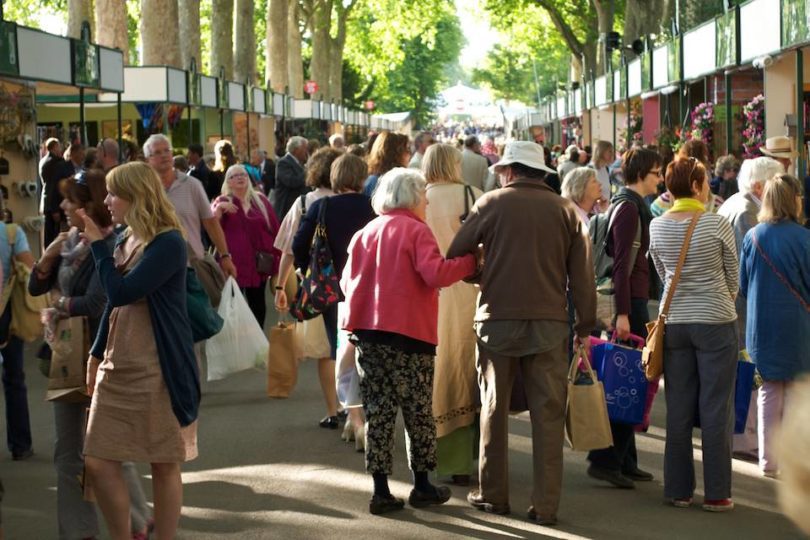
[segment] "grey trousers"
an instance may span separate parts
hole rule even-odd
[[[54,454],[54,461],[57,477],[57,517],[60,540],[72,540],[99,536],[98,518],[95,504],[84,500],[82,487],[80,482],[84,466],[83,447],[87,404],[53,401],[56,432]],[[123,464],[123,473],[130,495],[132,530],[136,532],[145,530],[151,515],[141,483],[141,478],[134,464],[128,462]]]
[[[736,322],[724,324],[670,324],[666,325],[664,359],[665,392],[667,409],[664,472],[665,498],[692,498],[695,487],[692,435],[695,420],[699,418],[702,434],[705,499],[722,499],[731,497],[731,446],[734,416],[733,402],[738,354],[738,339]]]

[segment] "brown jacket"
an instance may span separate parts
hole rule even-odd
[[[595,282],[589,237],[571,202],[559,196],[541,180],[519,179],[506,187],[486,194],[478,200],[448,249],[447,257],[451,258],[475,251],[477,244],[483,244],[485,263],[478,279],[481,289],[475,321],[519,319],[568,321],[566,289],[570,289],[577,315],[576,331],[579,336],[587,336],[596,324],[596,301]]]

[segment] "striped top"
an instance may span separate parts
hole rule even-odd
[[[666,323],[679,324],[705,323],[718,324],[736,321],[736,313],[733,298],[739,287],[739,266],[733,231],[728,221],[718,214],[704,213],[700,217],[692,238]],[[652,221],[650,227],[650,255],[658,273],[665,285],[661,305],[669,289],[691,218],[681,221],[660,217]]]

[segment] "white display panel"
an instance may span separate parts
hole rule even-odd
[[[217,95],[217,79],[206,76],[200,76],[201,96],[201,106],[207,107],[218,108]]]
[[[668,46],[664,45],[653,50],[653,87],[657,89],[669,85],[668,73],[669,69]]]
[[[641,93],[642,85],[642,71],[641,58],[636,58],[628,64],[628,96],[633,97],[638,95]]]
[[[607,76],[599,76],[595,81],[595,103],[597,106],[602,105],[607,103]]]
[[[759,56],[771,53],[779,50],[781,46],[781,39],[780,0],[756,0],[740,7],[740,24],[741,62],[744,63],[752,60]]]
[[[241,111],[245,111],[245,106],[244,85],[237,83],[228,81],[228,108],[232,110]]]
[[[683,56],[684,68],[683,75],[686,80],[693,79],[716,71],[716,31],[715,20],[711,21],[683,35]]]
[[[186,73],[181,70],[173,68],[168,68],[168,102],[174,103],[185,104],[187,103],[187,84]]]
[[[256,113],[262,114],[266,114],[266,95],[264,90],[260,88],[252,88],[252,111]]]
[[[283,94],[273,94],[273,98],[272,102],[273,106],[273,111],[272,111],[275,116],[284,116],[284,103],[286,96]]]
[[[100,57],[100,85],[101,89],[115,92],[122,92],[125,90],[124,77],[124,70],[123,55],[121,51],[110,49],[103,47],[99,47]]]
[[[615,102],[626,97],[620,95],[621,89],[621,75],[620,71],[614,71],[613,74],[613,93],[612,100]]]
[[[70,39],[22,27],[17,27],[17,49],[19,57],[19,72],[21,77],[31,79],[72,85],[72,64]]]

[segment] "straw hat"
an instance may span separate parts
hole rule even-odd
[[[764,147],[759,148],[761,153],[769,157],[791,159],[798,157],[799,153],[793,149],[793,140],[791,137],[783,136],[775,136],[767,139]]]
[[[549,173],[556,174],[556,171],[546,166],[543,147],[531,141],[513,141],[506,144],[503,156],[496,164],[490,167],[490,172],[497,173],[500,168],[516,163],[520,163],[528,167],[535,169],[542,170]]]

